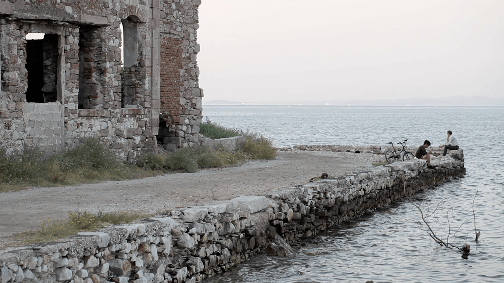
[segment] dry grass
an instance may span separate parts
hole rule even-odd
[[[223,148],[212,149],[206,148],[193,149],[189,148],[183,148],[173,153],[167,154],[159,154],[149,153],[145,154],[138,159],[135,165],[124,163],[118,160],[112,151],[102,145],[97,138],[88,139],[81,145],[68,151],[51,156],[47,156],[37,149],[25,149],[23,155],[7,155],[5,150],[0,148],[0,192],[15,191],[31,187],[66,186],[113,180],[123,180],[141,178],[163,174],[170,171],[185,172],[195,172],[200,168],[209,168],[235,166],[248,159],[274,159],[277,150],[272,146],[271,141],[261,135],[228,129],[207,121],[207,126],[211,127],[213,134],[218,132],[236,135],[240,134],[247,138],[237,151],[229,151]]]
[[[43,221],[39,230],[25,232],[14,235],[20,244],[29,244],[39,242],[44,242],[53,241],[71,236],[83,231],[94,231],[111,224],[116,224],[129,223],[139,219],[147,217],[149,215],[126,212],[112,213],[104,213],[92,214],[85,211],[83,212],[76,211],[72,212],[69,212],[69,219],[66,221],[53,221],[50,219]]]
[[[34,149],[25,149],[23,155],[7,155],[3,149],[0,149],[0,192],[15,191],[31,187],[62,186],[75,185],[85,183],[93,183],[108,180],[122,180],[140,178],[161,174],[152,170],[147,170],[121,162],[115,156],[113,152],[103,146],[98,139],[88,139],[81,145],[66,152],[50,156],[45,156],[41,151]]]

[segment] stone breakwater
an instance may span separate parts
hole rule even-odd
[[[265,196],[242,196],[229,201],[171,211],[136,223],[108,227],[96,232],[85,232],[60,242],[30,245],[0,252],[0,282],[73,282],[77,283],[120,282],[136,283],[151,282],[196,282],[216,273],[220,273],[262,251],[273,250],[281,254],[283,239],[290,242],[319,233],[330,226],[361,215],[366,212],[412,194],[420,190],[434,186],[460,176],[465,172],[462,150],[452,152],[449,156],[435,159],[436,169],[428,169],[424,161],[416,160],[375,167],[371,170],[348,175],[334,179],[323,179],[300,186],[269,191]]]

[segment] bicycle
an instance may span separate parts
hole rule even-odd
[[[403,142],[399,142],[396,144],[400,144],[403,148],[399,151],[398,152],[394,146],[393,142],[391,142],[387,143],[392,145],[392,150],[389,150],[385,152],[385,156],[386,160],[388,163],[392,163],[401,159],[404,161],[407,160],[411,160],[415,158],[414,154],[413,153],[406,150],[406,144],[407,140],[406,138]]]

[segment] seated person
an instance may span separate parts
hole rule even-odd
[[[428,168],[434,168],[434,166],[431,166],[430,162],[431,158],[430,154],[429,153],[428,154],[426,149],[431,145],[430,141],[426,140],[425,140],[423,144],[418,149],[415,154],[415,157],[419,159],[426,159]]]
[[[453,150],[458,150],[459,148],[456,138],[452,135],[452,131],[447,131],[447,141],[445,145],[441,145],[440,148],[444,148],[443,156],[444,156],[448,153],[447,152],[448,149]]]

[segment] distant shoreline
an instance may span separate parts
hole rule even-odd
[[[203,106],[261,106],[326,106],[349,107],[504,107],[504,103],[496,105],[378,105],[358,104],[360,105],[354,104],[345,105],[335,104],[265,104],[253,103],[231,104],[223,104],[203,103]]]
[[[261,101],[257,102],[225,100],[203,100],[203,106],[212,105],[270,105],[275,106],[289,105],[326,106],[398,106],[405,107],[410,106],[414,107],[419,106],[487,106],[504,106],[504,98],[500,98],[481,96],[472,96],[468,97],[464,96],[450,96],[452,97],[438,98],[413,98],[390,100],[308,100],[276,101]]]

